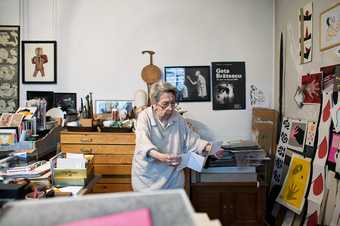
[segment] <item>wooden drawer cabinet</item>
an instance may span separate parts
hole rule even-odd
[[[67,132],[65,131],[61,133],[61,151],[66,152],[73,153],[94,154],[94,173],[102,176],[102,177],[93,188],[92,192],[96,193],[109,192],[119,192],[132,191],[131,180],[131,165],[134,152],[135,142],[135,133],[111,133],[89,132]]]

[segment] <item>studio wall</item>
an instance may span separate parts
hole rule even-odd
[[[274,5],[272,0],[218,0],[214,1],[194,0],[183,1],[179,0],[168,1],[150,0],[136,1],[100,0],[96,1],[74,0],[1,0],[0,5],[0,24],[20,24],[22,28],[22,40],[57,40],[58,49],[57,66],[57,85],[20,85],[20,102],[24,103],[26,90],[48,90],[64,92],[77,92],[79,97],[92,91],[95,99],[132,99],[136,90],[147,88],[140,76],[142,68],[150,62],[148,56],[140,54],[142,50],[155,50],[154,63],[163,70],[164,66],[184,65],[188,66],[207,65],[214,61],[246,61],[246,87],[247,103],[246,110],[233,110],[213,111],[211,102],[184,103],[180,106],[189,111],[184,116],[193,120],[202,128],[203,136],[212,139],[228,139],[250,138],[251,110],[249,99],[250,85],[255,85],[264,92],[267,106],[273,106],[273,9]]]

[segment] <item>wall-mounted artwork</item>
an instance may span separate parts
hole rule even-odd
[[[306,63],[312,61],[312,51],[313,25],[312,21],[313,15],[313,5],[311,1],[310,3],[309,3],[299,10],[299,32],[300,52],[300,62],[301,64]]]
[[[301,85],[303,91],[304,97],[303,103],[306,104],[320,104],[321,100],[321,81],[322,73],[314,73],[316,74],[311,74],[303,75],[301,81],[302,84]]]
[[[320,14],[320,50],[323,51],[337,46],[340,45],[340,3],[337,3],[337,4],[326,10]]]
[[[335,154],[339,153],[340,155],[340,134],[333,133],[332,136],[332,141],[329,154],[328,157],[328,161],[333,162],[331,163],[335,163]]]
[[[210,73],[210,66],[169,66],[164,68],[164,73],[165,81],[170,83],[176,87],[178,93],[177,97],[180,102],[187,102],[206,101],[210,101],[210,97],[211,93],[210,88],[210,82],[211,78]]]
[[[22,83],[40,83],[42,84],[57,83],[57,46],[56,41],[22,41]]]
[[[291,129],[289,134],[288,147],[296,151],[303,152],[304,149],[305,139],[307,132],[307,122],[304,120],[292,120],[292,124]]]
[[[246,79],[245,62],[212,62],[212,74],[213,106],[213,110],[240,110],[246,108],[246,100],[245,102],[246,94]]]
[[[46,111],[54,107],[54,92],[52,91],[28,91],[27,90],[26,95],[27,100],[36,99],[45,99],[47,103],[46,104]]]
[[[283,184],[283,186],[276,201],[285,206],[294,212],[300,214],[303,208],[305,200],[305,196],[307,189],[308,185],[311,166],[311,158],[304,158],[297,154],[293,154],[289,167],[287,175]]]
[[[95,112],[97,116],[104,115],[112,115],[112,118],[114,118],[114,120],[122,120],[122,121],[128,118],[128,114],[129,115],[132,113],[133,109],[133,101],[131,100],[96,100],[95,103]],[[113,110],[115,110],[115,115],[112,114],[114,114]]]
[[[59,107],[68,114],[72,114],[77,113],[77,97],[76,93],[54,93],[54,105],[57,107]]]
[[[19,61],[20,33],[20,26],[7,26],[1,25],[0,28],[0,114],[8,112],[15,112],[19,105]]]

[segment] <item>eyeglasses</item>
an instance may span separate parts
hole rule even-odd
[[[177,105],[177,103],[172,103],[167,102],[163,103],[157,104],[159,106],[164,110],[168,108],[170,106],[173,110]]]

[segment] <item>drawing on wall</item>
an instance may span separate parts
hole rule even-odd
[[[321,79],[322,73],[314,73],[316,74],[311,74],[303,75],[301,81],[301,86],[303,90],[304,96],[303,104],[320,104],[321,100]]]
[[[340,153],[340,134],[334,133],[332,133],[332,140],[330,150],[328,157],[328,161],[333,162],[331,163],[335,163],[335,155],[336,153]]]
[[[20,26],[0,26],[0,114],[2,113],[15,112],[19,105],[19,54]]]
[[[323,51],[337,46],[340,45],[340,3],[337,3],[337,4],[326,10],[320,14],[320,50]]]
[[[340,64],[336,64],[338,65],[331,65],[323,67],[320,68],[320,72],[321,71],[323,75],[322,76],[322,90],[333,91],[334,88],[334,91],[338,91],[338,90],[337,86],[333,85],[335,84],[335,78],[336,70],[339,70]]]
[[[304,148],[305,140],[307,132],[307,122],[303,120],[292,120],[292,124],[291,129],[289,134],[288,147],[296,151],[303,152]]]
[[[288,172],[286,177],[282,188],[276,201],[285,206],[294,212],[300,214],[302,210],[304,204],[306,191],[307,190],[310,172],[311,162],[311,158],[304,158],[297,154],[293,154],[289,167]]]
[[[272,188],[277,185],[281,185],[282,183],[282,173],[284,161],[286,155],[287,147],[288,142],[289,132],[291,128],[291,120],[287,118],[283,118],[279,140],[275,157],[273,173],[272,172],[271,188]]]
[[[250,85],[250,91],[249,95],[250,99],[250,104],[252,107],[259,106],[263,106],[265,103],[265,99],[264,92],[260,89],[258,88],[254,85]]]
[[[299,13],[299,32],[300,52],[300,62],[301,64],[309,62],[312,60],[312,31],[313,25],[312,21],[313,13],[313,5],[311,1],[310,3],[309,3],[299,10],[298,15]]]
[[[308,198],[308,200],[310,200],[320,205],[321,205],[322,201],[323,201],[323,197],[325,185],[325,167],[324,165],[320,165],[313,163],[313,171],[311,184],[309,193]]]
[[[245,62],[212,62],[212,69],[213,103],[213,110],[237,110],[246,108],[245,97],[246,99],[246,91],[245,84],[246,86]]]
[[[338,98],[338,102],[339,103],[335,104],[331,110],[331,114],[333,125],[334,131],[338,133],[340,132],[340,100],[339,100],[340,98]],[[338,92],[338,97],[339,97],[340,92],[339,94]]]
[[[317,123],[312,121],[309,121],[307,124],[307,131],[306,140],[305,144],[309,146],[313,146],[314,144],[316,132],[317,127]]]

